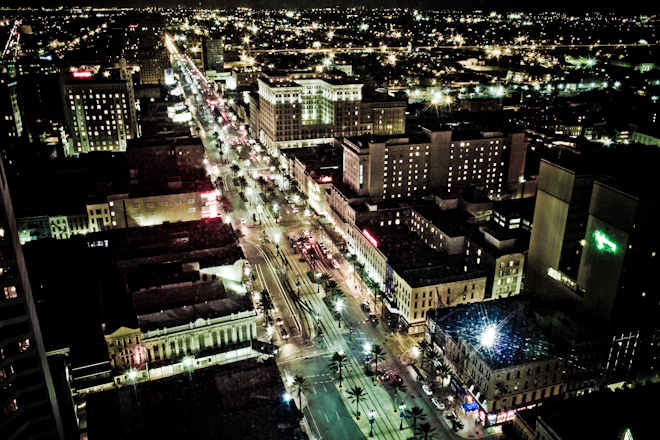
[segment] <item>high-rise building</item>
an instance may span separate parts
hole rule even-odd
[[[407,102],[388,97],[382,94],[374,94],[375,98],[366,96],[363,92],[363,85],[339,72],[333,73],[305,71],[278,75],[263,76],[258,79],[258,93],[252,95],[250,102],[250,124],[256,135],[271,152],[275,152],[281,148],[297,147],[330,142],[335,138],[368,134],[401,134],[405,132],[405,113]]]
[[[469,185],[483,187],[488,197],[495,199],[517,194],[520,176],[524,173],[525,154],[524,135],[519,133],[448,131],[434,131],[423,129],[421,133],[408,133],[403,136],[363,136],[344,139],[344,181],[360,195],[377,198],[390,199],[420,196],[429,192],[448,191],[459,193]]]
[[[203,38],[204,52],[204,69],[207,70],[224,71],[224,43],[222,39],[213,39]]]
[[[49,369],[34,302],[21,247],[19,243],[14,214],[4,170],[4,166],[0,163],[0,290],[0,389],[0,438],[7,440],[42,438],[64,438],[63,429],[52,378]]]
[[[137,121],[133,85],[124,60],[120,60],[119,64],[111,68],[104,68],[97,66],[90,70],[74,70],[62,73],[62,89],[66,119],[71,137],[68,154],[78,154],[93,151],[126,151],[127,140],[134,139],[137,135]]]
[[[165,83],[165,70],[170,67],[169,57],[162,41],[162,30],[165,25],[165,17],[159,14],[153,14],[137,12],[132,12],[119,20],[122,28],[118,30],[124,34],[124,42],[123,55],[129,64],[139,66],[140,84],[150,84],[161,85]]]

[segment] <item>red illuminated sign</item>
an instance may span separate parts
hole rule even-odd
[[[219,217],[218,205],[217,194],[214,192],[210,192],[208,193],[204,193],[200,195],[205,204],[202,210],[202,218],[215,218]]]
[[[72,73],[75,78],[89,78],[93,76],[93,73],[89,71],[76,71]]]
[[[333,180],[331,176],[322,176],[319,180],[320,183],[328,183],[333,181]]]
[[[365,237],[374,247],[378,247],[378,241],[365,229],[364,228],[362,232]]]

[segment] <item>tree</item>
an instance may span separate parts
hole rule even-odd
[[[327,287],[327,283],[331,280],[331,278],[329,274],[324,272],[320,277],[319,280],[320,281],[323,283],[325,289]]]
[[[259,301],[259,309],[262,313],[266,322],[269,320],[271,311],[273,310],[274,306],[271,296],[267,290],[262,290]]]
[[[351,395],[351,400],[355,402],[356,402],[356,415],[358,421],[360,419],[359,404],[360,400],[364,399],[366,396],[366,392],[360,387],[353,387],[352,389],[347,392],[350,397]]]
[[[422,423],[419,428],[418,431],[422,434],[424,435],[424,440],[427,440],[436,438],[435,433],[436,429],[432,427],[429,423]]]
[[[411,409],[406,411],[408,417],[413,419],[413,432],[416,432],[417,428],[416,429],[416,424],[418,420],[422,422],[426,421],[427,417],[422,408],[416,406]]]
[[[386,353],[382,346],[378,344],[376,344],[372,347],[371,354],[372,355],[376,366],[376,371],[378,371],[378,361],[381,360],[385,360],[386,358]]]
[[[232,163],[230,167],[230,169],[232,172],[233,176],[240,170],[240,166],[236,163]]]
[[[247,180],[244,176],[240,176],[237,180],[239,185],[241,189],[242,192],[247,184]]]
[[[343,363],[347,360],[347,356],[339,352],[335,352],[332,358],[331,357],[330,368],[335,373],[339,372],[339,388],[343,387],[342,386],[342,382],[343,376],[342,377]]]
[[[334,303],[341,296],[343,296],[343,292],[339,288],[337,282],[333,280],[329,280],[326,284],[325,288],[330,293],[332,297]]]
[[[292,385],[292,390],[297,394],[299,402],[299,409],[302,410],[302,404],[301,399],[303,391],[311,391],[311,385],[303,376],[299,375],[295,375]]]
[[[406,386],[402,381],[398,381],[394,380],[391,384],[391,387],[393,391],[394,407],[394,412],[398,412],[397,397],[399,392],[404,393],[408,390]]]
[[[423,369],[424,365],[424,361],[425,359],[429,360],[429,354],[431,350],[431,345],[428,341],[424,340],[423,340],[419,343],[419,347],[421,355],[421,366]]]
[[[301,201],[302,201],[304,207],[306,205],[309,198],[307,194],[303,193],[301,193],[300,196]]]

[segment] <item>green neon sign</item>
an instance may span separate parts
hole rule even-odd
[[[598,230],[594,232],[594,238],[596,242],[597,246],[599,250],[612,253],[616,253],[617,249],[617,244],[609,237],[603,232]]]

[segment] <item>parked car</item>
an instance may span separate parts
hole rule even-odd
[[[277,325],[282,326],[284,323],[282,318],[281,317],[277,317],[276,320]]]
[[[369,317],[369,321],[375,324],[377,324],[379,322],[378,317],[374,314],[370,314]]]
[[[332,267],[336,269],[337,269],[341,266],[340,265],[336,260],[332,259],[331,262]]]
[[[445,406],[438,398],[434,397],[431,400],[433,404],[439,411],[443,411],[445,410]]]
[[[241,218],[241,219],[240,221],[243,226],[244,224],[245,226],[246,222],[245,218]]]
[[[429,386],[425,384],[425,385],[422,386],[423,391],[429,396],[433,394],[433,392]]]
[[[365,312],[369,312],[370,311],[370,307],[368,303],[362,303],[361,305],[361,309]]]
[[[287,340],[289,337],[289,335],[286,329],[282,327],[281,332],[282,339]]]

